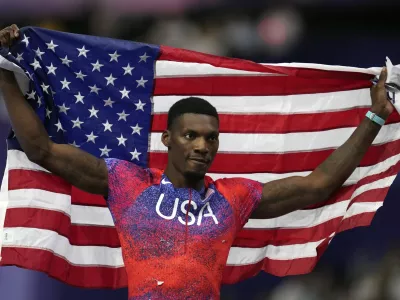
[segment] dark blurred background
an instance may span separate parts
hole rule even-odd
[[[0,23],[3,27],[12,23],[22,26],[39,26],[57,30],[118,38],[190,49],[213,54],[247,59],[265,63],[302,62],[363,67],[383,66],[388,55],[394,64],[400,64],[400,1],[378,0],[300,0],[294,1],[240,0],[37,0],[0,0]],[[312,274],[281,279],[264,274],[236,285],[223,287],[221,299],[318,300],[387,300],[400,299],[400,218],[400,179],[397,179],[391,189],[384,206],[378,213],[371,227],[357,229],[341,234],[335,238]],[[86,299],[90,300],[127,299],[127,290],[86,290],[70,287],[41,274],[12,267],[0,268],[0,300],[11,300]],[[0,138],[5,141],[9,128],[7,116],[2,103],[0,103]],[[0,173],[4,169],[6,154],[6,145],[3,141],[0,145]]]

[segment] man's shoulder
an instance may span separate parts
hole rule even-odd
[[[138,165],[132,162],[127,161],[114,158],[105,159],[109,173],[115,173],[121,176],[145,177],[149,177],[152,181],[156,181],[160,179],[163,172],[161,169],[151,168],[145,168]]]
[[[225,195],[232,195],[245,194],[249,191],[261,191],[263,186],[262,183],[254,180],[242,177],[233,177],[229,178],[220,178],[212,182],[218,191]]]

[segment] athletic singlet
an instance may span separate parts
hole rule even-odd
[[[241,178],[221,179],[214,181],[209,177],[205,177],[205,188],[200,192],[187,188],[175,188],[160,169],[144,169],[132,163],[115,159],[106,159],[108,170],[109,189],[107,202],[114,220],[121,244],[123,258],[128,278],[129,299],[219,299],[221,282],[229,251],[237,233],[242,228],[261,199],[262,184],[251,180]]]

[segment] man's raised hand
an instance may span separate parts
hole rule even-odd
[[[18,39],[20,35],[19,33],[19,29],[17,25],[14,24],[5,28],[0,31],[0,43],[1,47],[9,47]]]

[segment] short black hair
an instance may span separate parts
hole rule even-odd
[[[203,98],[195,97],[189,97],[180,100],[173,104],[169,110],[168,115],[168,120],[167,125],[168,129],[170,129],[175,120],[182,115],[186,113],[190,113],[207,115],[215,117],[219,121],[219,117],[216,108]]]

